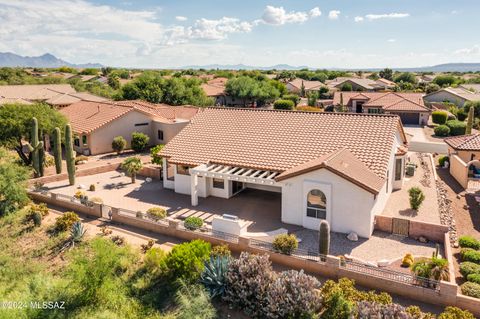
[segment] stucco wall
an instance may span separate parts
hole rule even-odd
[[[152,122],[150,118],[142,113],[133,111],[104,126],[93,132],[89,136],[89,140],[88,144],[92,155],[110,152],[112,152],[111,144],[114,137],[119,136],[123,136],[127,142],[126,149],[130,148],[131,136],[133,132],[141,132],[149,136],[152,141]],[[142,126],[134,126],[139,123],[148,123],[148,125]]]
[[[332,231],[347,233],[353,231],[362,237],[370,237],[373,227],[371,212],[375,202],[374,195],[325,169],[322,169],[288,179],[283,182],[282,205],[282,221],[286,223],[294,224],[313,229],[318,229],[319,221],[312,218],[306,218],[307,193],[313,189],[318,189],[324,192],[327,197],[327,219],[330,223]]]
[[[450,173],[457,181],[463,188],[467,188],[468,182],[468,169],[467,165],[459,156],[455,155],[451,155],[450,158]]]
[[[173,123],[166,123],[158,122],[154,120],[152,123],[152,131],[151,136],[152,134],[151,144],[165,144],[171,141],[189,122],[185,121]],[[163,140],[158,139],[158,130],[163,131]]]
[[[448,101],[452,103],[453,103],[459,107],[463,107],[463,106],[466,101],[466,100],[448,92],[444,91],[439,91],[424,97],[425,102],[441,102]]]

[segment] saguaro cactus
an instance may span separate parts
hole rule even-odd
[[[319,234],[319,253],[323,255],[328,255],[329,253],[330,239],[330,231],[328,222],[326,220],[322,220],[320,223]]]
[[[474,117],[474,108],[472,105],[469,110],[467,121],[467,124],[465,134],[468,135],[472,133],[472,129]]]
[[[57,175],[62,173],[62,156],[61,137],[61,133],[60,128],[56,127],[53,132],[54,144],[54,150],[55,165]]]
[[[70,185],[74,185],[75,183],[75,158],[76,154],[74,150],[73,149],[73,139],[71,127],[68,123],[65,128],[65,143],[66,157],[67,169],[69,180]]]
[[[32,165],[35,172],[35,176],[38,177],[43,175],[44,153],[42,158],[43,142],[39,142],[39,138],[38,121],[34,116],[32,119],[30,142],[28,146],[31,153],[32,161]]]

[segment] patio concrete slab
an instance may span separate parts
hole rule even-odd
[[[387,202],[382,215],[440,224],[440,215],[438,205],[436,185],[433,172],[432,164],[428,155],[420,155],[416,153],[409,152],[407,155],[413,163],[417,164],[417,169],[414,176],[406,176],[404,182],[403,188],[392,192]],[[413,187],[419,187],[423,192],[425,196],[425,199],[418,211],[410,209],[408,190]],[[426,164],[426,168],[422,167],[420,161],[422,160]]]
[[[106,205],[123,208],[134,211],[144,211],[152,207],[161,207],[167,210],[168,215],[180,219],[184,219],[189,216],[196,216],[202,218],[206,223],[210,223],[215,215],[230,214],[235,215],[242,219],[250,222],[248,232],[267,232],[282,228],[290,230],[296,230],[302,228],[298,226],[281,223],[281,194],[253,189],[247,189],[229,199],[224,199],[215,197],[199,198],[199,205],[191,206],[191,196],[176,193],[172,190],[163,188],[162,182],[157,180],[147,183],[143,177],[138,177],[136,183],[132,184],[130,178],[116,171],[76,178],[76,186],[69,186],[67,181],[54,182],[44,185],[48,190],[57,193],[73,196],[78,189],[78,185],[82,184],[88,189],[91,184],[95,185],[96,191],[84,190],[89,197],[100,197]]]

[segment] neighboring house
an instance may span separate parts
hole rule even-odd
[[[449,165],[450,173],[464,189],[470,188],[469,183],[471,181],[479,182],[480,178],[480,133],[475,134],[451,137],[444,139],[445,143],[448,145]]]
[[[416,76],[417,82],[421,84],[427,84],[433,82],[434,78],[435,80],[436,75],[418,75],[420,76]]]
[[[176,192],[190,195],[193,207],[197,205],[200,198],[211,196],[231,199],[245,189],[281,193],[281,222],[318,230],[321,219],[329,221],[332,231],[347,233],[352,231],[363,237],[370,237],[374,228],[374,216],[381,213],[392,190],[401,188],[403,184],[406,140],[402,125],[397,116],[342,113],[216,108],[207,108],[196,116],[160,153],[164,160],[164,187],[172,189]]]
[[[480,100],[480,93],[472,92],[467,89],[460,87],[455,88],[450,87],[446,88],[443,88],[438,91],[425,95],[424,98],[425,102],[431,103],[432,102],[447,102],[455,104],[458,107],[463,107],[467,101],[475,101]]]
[[[68,119],[76,136],[74,144],[75,152],[82,154],[91,155],[112,152],[111,144],[114,137],[123,136],[127,141],[127,148],[130,148],[131,136],[133,132],[142,132],[149,136],[151,145],[164,144],[171,140],[178,132],[184,128],[199,109],[195,107],[185,106],[171,106],[163,104],[153,104],[141,101],[96,102],[85,101],[80,101],[60,110]]]
[[[215,99],[214,105],[219,106],[236,106],[243,107],[245,103],[247,105],[252,105],[253,101],[251,100],[244,101],[243,99],[236,99],[233,97],[226,94],[225,90],[228,79],[229,78],[219,77],[210,80],[206,83],[203,83],[201,86],[207,96]]]
[[[475,93],[480,93],[480,84],[461,84],[460,87]]]
[[[422,93],[407,93],[385,92],[335,92],[334,97],[333,105],[340,106],[343,99],[343,105],[348,108],[348,112],[359,113],[371,113],[375,114],[379,113],[399,115],[403,124],[426,125],[428,121],[431,110],[425,106]]]
[[[311,91],[318,91],[320,88],[325,86],[325,84],[319,81],[310,81],[304,80],[300,78],[297,78],[293,80],[286,83],[286,85],[288,92],[297,94],[301,94],[302,86],[303,85],[305,93],[307,93]]]
[[[373,80],[366,78],[346,78],[338,78],[334,80],[328,82],[328,85],[331,90],[341,90],[344,85],[348,83],[352,86],[352,91],[364,91],[371,92],[376,91],[391,90],[395,87],[395,83],[391,81],[381,78],[377,80]]]
[[[17,101],[18,103],[29,104],[36,102],[44,102],[50,105],[60,108],[83,100],[101,102],[108,101],[108,99],[91,94],[87,92],[76,92],[72,86],[68,84],[50,84],[48,85],[12,85],[0,86],[0,100],[2,104],[9,103],[6,101]]]

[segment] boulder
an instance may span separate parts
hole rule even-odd
[[[349,239],[351,241],[358,241],[358,236],[355,232],[351,232],[347,235],[347,239]]]
[[[152,182],[152,178],[148,177],[144,180],[148,183]]]

